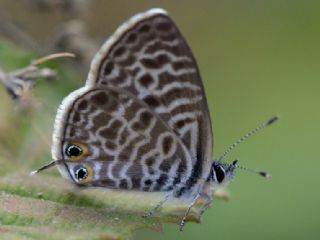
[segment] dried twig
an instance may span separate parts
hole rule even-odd
[[[39,59],[32,61],[32,65],[38,65],[51,60],[58,58],[65,58],[69,57],[74,58],[76,55],[72,53],[64,52],[60,53],[57,53],[48,55]]]
[[[88,69],[87,68],[90,64],[91,60],[95,54],[99,47],[95,41],[87,32],[85,22],[77,18],[70,20],[63,24],[57,26],[56,31],[50,34],[47,41],[43,44],[39,43],[20,26],[14,22],[14,19],[2,13],[0,15],[0,35],[27,49],[42,55],[47,54],[53,51],[67,51],[76,53],[77,57],[77,61],[84,73],[86,73]],[[81,0],[74,0],[72,4],[85,6],[86,4],[80,4]],[[40,3],[45,5],[51,1],[41,1],[37,0],[33,3]],[[57,5],[52,5],[52,7],[68,1],[60,0],[56,2],[61,2]],[[79,5],[74,3],[79,2]]]
[[[50,68],[40,68],[39,64],[49,61],[53,59],[65,57],[75,57],[75,55],[71,53],[57,53],[55,54],[51,54],[42,58],[38,59],[34,61],[28,66],[24,68],[20,69],[7,73],[0,68],[0,84],[4,86],[9,94],[12,98],[17,104],[19,108],[25,110],[35,106],[36,102],[33,94],[33,90],[34,86],[39,79],[51,80],[57,78],[57,72]]]
[[[73,52],[77,54],[77,59],[81,64],[81,65],[85,66],[83,69],[87,72],[86,66],[87,67],[90,66],[91,61],[93,57],[99,48],[97,44],[88,34],[86,30],[86,26],[83,21],[79,20],[72,20],[59,27],[55,34],[53,42],[53,49],[60,51],[64,51]]]

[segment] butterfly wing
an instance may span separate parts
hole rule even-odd
[[[188,150],[172,130],[167,128],[166,124],[144,103],[131,94],[120,91],[116,88],[106,86],[92,89],[83,88],[71,94],[64,102],[57,118],[59,128],[55,129],[53,151],[54,159],[63,159],[63,165],[58,167],[64,175],[79,185],[94,186],[127,189],[138,189],[146,191],[169,191],[190,177],[192,163]],[[84,178],[83,171],[87,174]]]
[[[168,16],[164,10],[158,9],[153,9],[144,13],[136,15],[122,25],[105,43],[95,57],[92,63],[87,82],[88,87],[112,86],[127,92],[144,102],[150,109],[160,117],[167,127],[171,129],[182,141],[190,154],[192,161],[192,172],[187,182],[187,188],[193,187],[199,180],[207,178],[210,168],[212,157],[212,147],[213,141],[210,117],[206,97],[197,64],[189,47],[182,35],[174,23]]]

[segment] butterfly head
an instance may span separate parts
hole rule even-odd
[[[211,168],[209,177],[208,177],[207,181],[212,183],[213,188],[227,185],[233,178],[235,169],[238,168],[245,171],[257,174],[263,177],[268,178],[270,177],[270,174],[264,171],[257,171],[252,169],[237,165],[238,160],[234,160],[231,164],[222,163],[222,160],[236,147],[241,143],[261,130],[277,121],[279,118],[278,116],[274,116],[268,120],[260,125],[253,129],[245,135],[238,139],[237,141],[230,145],[218,159],[218,160],[213,161]]]
[[[217,160],[214,160],[211,166],[210,174],[207,180],[208,182],[212,183],[211,185],[215,191],[217,187],[218,188],[222,188],[232,181],[234,177],[235,169],[239,169],[242,170],[256,174],[265,178],[270,178],[271,176],[270,174],[264,171],[256,171],[256,170],[244,167],[237,164],[238,160],[235,160],[230,164],[223,163]]]
[[[208,179],[211,182],[216,186],[220,186],[223,187],[229,183],[234,177],[234,172],[237,167],[237,159],[230,164],[222,163],[219,161],[213,161],[211,168],[210,175]]]

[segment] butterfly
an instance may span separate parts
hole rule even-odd
[[[122,24],[104,44],[93,59],[85,86],[73,92],[63,100],[56,116],[53,134],[52,155],[54,161],[36,171],[36,173],[56,164],[62,176],[78,186],[91,186],[125,190],[138,190],[142,192],[166,192],[165,197],[145,216],[149,216],[170,198],[176,198],[190,204],[180,224],[181,231],[190,210],[199,198],[205,199],[201,214],[210,206],[214,190],[229,182],[233,177],[234,171],[237,167],[237,160],[230,164],[225,164],[220,161],[212,161],[213,149],[213,137],[209,110],[204,88],[196,61],[189,46],[174,22],[163,9],[152,9],[134,16]]]

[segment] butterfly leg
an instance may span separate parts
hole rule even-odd
[[[143,218],[151,217],[165,202],[169,200],[170,196],[171,198],[173,194],[171,191],[170,193],[165,195],[158,203],[156,206],[155,206],[148,212],[141,217],[145,217]]]
[[[180,227],[179,230],[182,231],[183,231],[183,230],[187,216],[188,216],[192,208],[196,203],[200,195],[199,193],[197,194],[196,194],[194,198],[191,203],[190,203],[186,212],[185,213],[185,214],[180,223]]]
[[[205,201],[204,205],[202,207],[199,212],[199,218],[201,218],[204,213],[210,206],[213,200],[213,197],[207,194],[201,194],[201,196]]]

